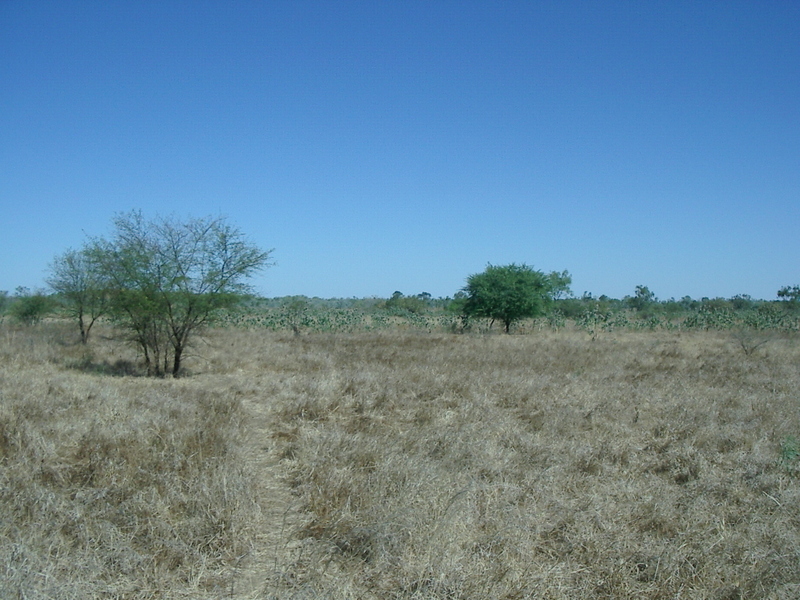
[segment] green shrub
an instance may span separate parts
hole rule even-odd
[[[49,314],[53,312],[55,305],[51,298],[41,293],[30,294],[27,290],[22,290],[20,295],[14,300],[10,307],[9,312],[15,320],[26,325],[34,325],[38,323]]]

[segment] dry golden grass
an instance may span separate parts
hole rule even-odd
[[[306,521],[298,534],[308,542],[284,568],[284,597],[393,598],[792,598],[800,596],[800,545],[797,464],[780,464],[782,441],[800,432],[798,385],[800,353],[794,340],[777,341],[757,356],[745,356],[728,334],[683,335],[660,333],[625,334],[591,343],[582,334],[562,333],[524,336],[368,335],[274,339],[264,367],[283,380],[273,396],[278,416],[274,421],[292,486],[305,505]]]
[[[259,510],[253,499],[251,476],[241,464],[245,412],[235,390],[219,390],[201,382],[113,376],[113,368],[97,366],[101,374],[80,372],[75,366],[93,366],[81,347],[66,341],[74,337],[58,325],[49,324],[35,329],[0,329],[0,581],[0,598],[40,599],[220,597],[229,587],[237,559],[248,552],[252,537],[250,517]],[[119,359],[116,369],[129,370],[129,359]]]
[[[35,330],[0,330],[0,451],[2,470],[0,553],[5,571],[0,597],[151,598],[169,597],[482,599],[487,598],[615,598],[787,599],[800,597],[800,462],[792,446],[800,435],[800,346],[795,338],[776,339],[747,356],[730,333],[618,333],[590,342],[585,334],[540,332],[525,336],[382,333],[295,336],[236,330],[212,331],[187,360],[188,378],[158,381],[119,375],[132,370],[133,356],[99,337],[89,358],[54,324]]]

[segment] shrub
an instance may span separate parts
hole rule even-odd
[[[19,322],[28,325],[35,325],[54,310],[55,304],[51,298],[39,292],[31,294],[24,288],[19,289],[20,294],[16,298],[11,305],[9,311],[12,317]]]

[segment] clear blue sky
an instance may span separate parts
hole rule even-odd
[[[779,286],[800,284],[800,3],[792,1],[714,2],[426,1],[46,1],[0,0],[0,289],[42,287],[51,258],[91,236],[108,235],[114,214],[140,208],[147,215],[226,216],[262,248],[273,248],[277,265],[253,281],[265,296],[386,297],[395,291],[450,296],[463,286],[465,277],[491,264],[526,263],[545,271],[569,269],[575,291],[621,297],[646,284],[660,298],[736,295],[773,299]]]

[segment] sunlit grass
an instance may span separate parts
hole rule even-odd
[[[99,330],[88,350],[73,341],[77,334],[55,322],[32,328],[0,328],[0,515],[0,550],[5,576],[0,579],[0,597],[17,598],[796,598],[800,593],[800,497],[796,439],[800,436],[800,345],[788,334],[745,354],[732,332],[610,331],[592,339],[583,331],[540,331],[525,335],[465,335],[393,331],[299,335],[240,329],[215,330],[196,342],[186,360],[186,378],[157,380],[138,376],[137,355]],[[264,471],[258,456],[272,456],[278,471]],[[272,516],[264,507],[271,501],[287,505]]]

